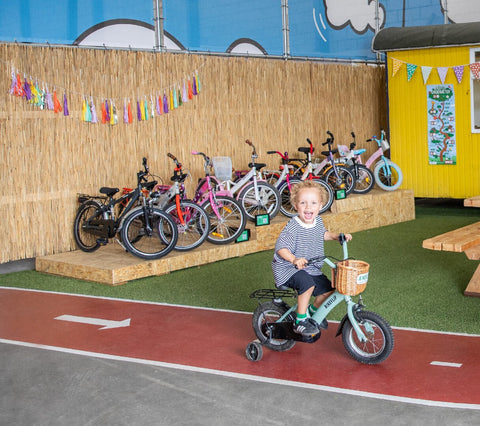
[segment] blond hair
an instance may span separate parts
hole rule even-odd
[[[291,204],[295,207],[297,203],[298,195],[302,190],[307,189],[313,189],[318,191],[319,196],[321,204],[324,205],[326,200],[325,199],[325,191],[323,187],[319,184],[314,181],[316,180],[306,180],[293,185],[292,185],[290,193],[290,200]]]

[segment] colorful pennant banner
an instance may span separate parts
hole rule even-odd
[[[435,68],[442,84],[444,84],[448,72],[450,68],[452,69],[459,85],[462,81],[465,68],[470,69],[474,79],[480,79],[480,62],[473,63],[465,65],[459,65],[448,67],[439,67],[423,66],[409,63],[392,57],[392,77],[396,76],[404,64],[406,64],[407,77],[407,81],[410,81],[418,67],[420,67],[422,74],[424,84],[426,85],[432,70]]]
[[[177,82],[171,85],[166,89],[162,89],[157,92],[141,96],[136,101],[136,117],[138,121],[146,121],[150,118],[170,113],[198,95],[201,89],[198,71],[194,71],[191,76],[184,78],[181,82]],[[67,90],[63,90],[63,104],[59,99],[54,85],[53,93],[46,83],[39,84],[37,79],[28,79],[24,74],[23,81],[20,74],[12,66],[10,95],[18,97],[40,109],[51,110],[57,113],[63,112],[64,117],[70,115],[67,96]],[[98,123],[114,125],[119,122],[117,110],[116,99],[103,99],[96,97],[100,103],[100,116],[98,116],[93,96],[81,95],[83,99],[81,110],[81,121],[92,123]],[[124,98],[123,103],[123,123],[128,124],[133,123],[132,103],[130,98]]]

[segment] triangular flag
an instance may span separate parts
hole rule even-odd
[[[63,102],[64,117],[65,116],[69,116],[68,104],[67,99],[66,93],[64,93]]]
[[[432,69],[432,67],[426,66],[422,66],[421,69],[424,82],[424,84],[427,84],[428,79]]]
[[[393,58],[392,59],[392,77],[395,76],[398,71],[402,65],[402,62],[397,59]]]
[[[91,122],[94,123],[98,123],[98,118],[95,105],[93,99],[93,97],[91,97],[90,106],[91,104]]]
[[[469,66],[472,73],[475,79],[480,79],[480,63],[478,62],[474,62],[476,63],[471,63]]]
[[[448,67],[437,67],[437,70],[441,83],[444,84],[446,75],[448,71]]]
[[[54,108],[54,112],[57,113],[62,111],[62,108],[57,96],[56,91],[54,91],[53,94],[53,100]]]
[[[453,69],[458,82],[460,84],[462,80],[464,71],[464,66],[462,65],[458,65],[460,66],[454,66]]]
[[[417,68],[417,65],[411,64],[407,64],[407,77],[409,82],[410,80],[414,74]]]
[[[132,123],[133,121],[133,115],[131,107],[131,103],[129,99],[127,108],[128,116],[128,123]]]

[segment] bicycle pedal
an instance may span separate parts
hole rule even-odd
[[[95,241],[100,245],[103,246],[108,244],[108,239],[104,238],[100,238]]]

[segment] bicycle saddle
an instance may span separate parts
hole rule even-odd
[[[327,156],[330,154],[330,151],[322,151],[322,153],[321,151],[322,155]],[[331,153],[334,154],[338,152],[338,150],[339,149],[335,148],[331,150]]]
[[[303,153],[306,154],[310,153],[310,147],[300,147],[299,146],[298,151]],[[314,151],[314,149],[312,149],[312,154]]]
[[[259,170],[267,165],[264,163],[249,163],[248,166],[250,168],[254,167],[258,170]]]
[[[114,195],[119,192],[119,188],[105,187],[101,187],[103,188],[100,188],[99,192],[108,196],[108,197],[112,197]]]

